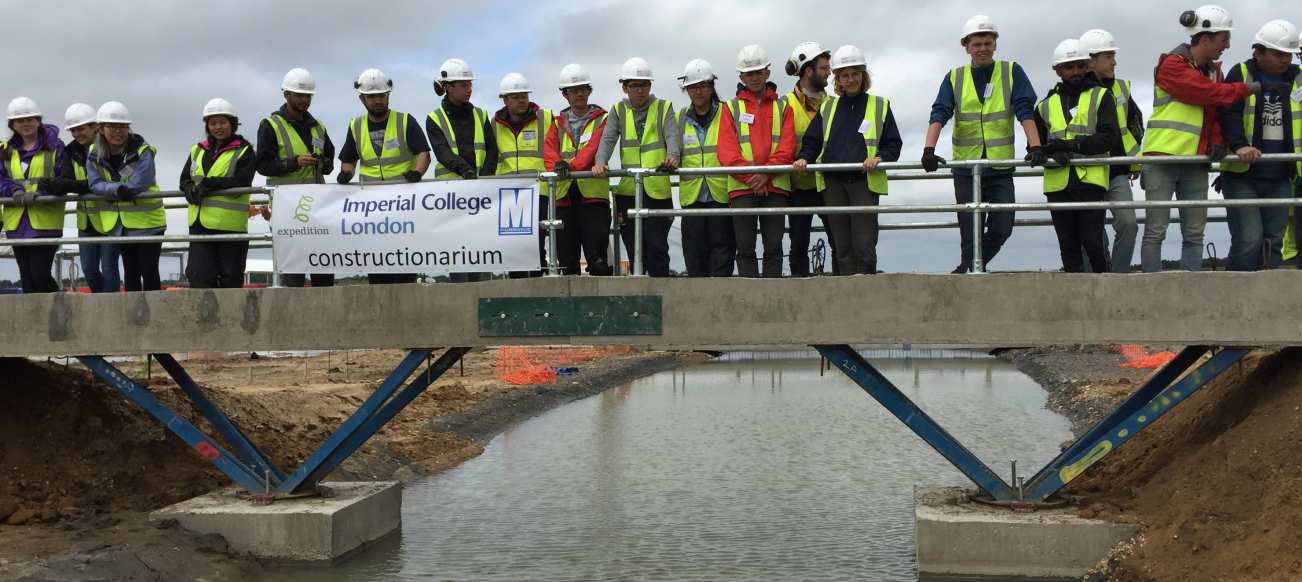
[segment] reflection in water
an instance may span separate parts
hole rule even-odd
[[[405,494],[403,531],[335,568],[282,573],[338,581],[453,579],[499,580],[748,579],[914,580],[912,490],[915,485],[965,484],[966,479],[839,372],[820,375],[817,360],[715,362],[657,375],[565,406],[524,423],[496,438],[480,457],[436,477],[409,486]],[[1070,434],[1067,420],[1044,409],[1045,392],[1002,361],[985,360],[888,360],[876,362],[883,373],[997,471],[1007,473],[1009,458],[1025,466],[1043,465]]]

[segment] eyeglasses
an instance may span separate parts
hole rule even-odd
[[[648,90],[652,87],[650,82],[629,82],[625,84],[625,88],[632,90]]]
[[[102,124],[101,126],[104,131],[120,132],[124,132],[129,131],[129,126],[121,124]]]

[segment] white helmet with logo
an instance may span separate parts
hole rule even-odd
[[[441,65],[437,82],[468,81],[475,81],[476,77],[467,62],[458,58],[449,58]]]
[[[1091,56],[1102,53],[1118,51],[1115,40],[1112,34],[1105,30],[1101,29],[1092,29],[1083,34],[1079,39]]]
[[[512,72],[504,76],[501,81],[499,87],[499,97],[504,97],[508,95],[524,93],[528,95],[531,91],[528,81],[521,73]]]
[[[1292,54],[1300,53],[1298,30],[1292,23],[1284,20],[1272,20],[1264,25],[1256,34],[1253,44],[1263,46],[1269,49]]]
[[[1233,31],[1233,22],[1230,12],[1221,6],[1213,4],[1208,4],[1191,11],[1182,12],[1179,22],[1185,27],[1187,33],[1191,36],[1201,33],[1208,32],[1213,33]]]
[[[42,113],[39,107],[35,101],[27,97],[17,97],[10,102],[7,109],[7,119],[12,120],[35,117],[41,117]]]
[[[640,57],[632,57],[626,61],[622,66],[619,81],[622,82],[633,80],[642,80],[653,81],[654,78],[652,70],[648,62],[644,59]]]
[[[591,76],[584,67],[578,64],[571,63],[563,67],[560,73],[558,83],[558,89],[562,89],[587,85],[591,85]]]
[[[834,51],[830,59],[830,64],[833,71],[846,68],[860,66],[867,67],[866,57],[862,50],[855,46],[851,45],[843,45]]]
[[[807,64],[814,61],[821,56],[826,56],[830,57],[830,51],[825,50],[818,42],[803,42],[799,44],[793,49],[792,53],[785,66],[785,72],[791,76],[799,76],[802,68]]]
[[[393,88],[393,81],[381,70],[374,68],[363,70],[354,84],[355,88],[359,94],[364,95],[385,94],[391,92]]]
[[[963,26],[961,41],[965,43],[969,37],[975,34],[992,34],[998,39],[998,30],[993,20],[989,16],[977,14],[968,19]]]
[[[228,116],[237,119],[239,117],[234,105],[224,98],[213,98],[205,104],[202,117],[205,121],[210,117],[220,115]]]
[[[760,46],[752,44],[744,47],[738,52],[736,67],[737,71],[741,73],[758,71],[766,69],[771,66],[771,60],[766,50]]]
[[[1080,40],[1076,38],[1071,38],[1062,41],[1058,44],[1053,53],[1052,65],[1057,66],[1066,63],[1081,61],[1089,61],[1090,55]]]
[[[96,116],[97,123],[129,124],[132,123],[131,115],[125,105],[117,101],[110,101],[101,105],[98,110]]]
[[[683,75],[679,77],[681,87],[684,88],[700,83],[707,82],[711,82],[717,79],[711,64],[706,60],[698,58],[688,62]]]
[[[283,79],[281,89],[288,92],[311,95],[315,93],[316,85],[313,77],[309,71],[303,68],[293,68],[286,73]]]
[[[75,103],[67,108],[64,118],[65,124],[65,128],[70,130],[96,121],[96,109],[89,105],[84,103]]]

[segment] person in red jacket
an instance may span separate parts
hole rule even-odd
[[[793,112],[780,101],[776,84],[769,82],[771,61],[763,48],[750,44],[739,51],[737,62],[740,80],[735,98],[723,106],[716,154],[722,166],[784,166],[792,163],[796,150],[796,144]],[[782,240],[785,228],[785,215],[774,214],[758,216],[734,216],[734,227],[737,243],[738,275],[752,278],[760,276],[755,247],[758,229],[763,241],[763,277],[776,279],[782,275]],[[791,189],[790,174],[735,174],[729,177],[729,195],[732,208],[763,208],[786,207]]]
[[[558,86],[569,106],[557,114],[544,143],[544,163],[547,170],[560,174],[556,195],[557,216],[564,224],[557,236],[558,259],[564,275],[578,275],[580,271],[580,251],[587,263],[587,273],[596,276],[608,276],[614,273],[608,259],[611,216],[609,203],[610,189],[608,180],[599,178],[565,179],[570,171],[588,171],[592,168],[606,124],[607,112],[600,107],[589,103],[592,90],[590,74],[579,64],[568,64],[561,70]]]

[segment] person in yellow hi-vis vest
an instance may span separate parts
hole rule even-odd
[[[682,168],[721,167],[717,152],[721,119],[721,103],[715,87],[716,76],[710,63],[702,59],[694,59],[687,64],[683,76],[679,77],[681,88],[689,96],[690,104],[678,112],[678,123],[683,135]],[[684,262],[689,277],[726,277],[734,274],[736,247],[732,216],[687,216],[681,220],[681,237]],[[729,200],[726,175],[680,177],[679,192],[679,206],[684,209],[727,208]]]
[[[257,166],[257,157],[253,146],[236,132],[239,126],[238,114],[233,104],[223,98],[214,98],[205,105],[202,116],[207,138],[192,146],[180,176],[179,185],[189,204],[187,220],[190,235],[242,234],[248,232],[249,194],[220,194],[223,190],[251,187]],[[190,244],[186,273],[192,288],[242,288],[249,244],[245,241],[201,242],[195,241]]]
[[[132,116],[124,104],[110,100],[99,107],[96,118],[100,131],[88,154],[86,165],[87,180],[92,194],[110,197],[117,201],[115,211],[123,227],[122,235],[129,237],[157,236],[165,233],[167,224],[163,200],[152,196],[159,191],[156,179],[155,150],[143,137],[131,130]],[[124,244],[120,246],[124,273],[123,281],[126,292],[161,290],[159,267],[162,242]]]
[[[499,94],[505,106],[494,114],[494,137],[499,151],[496,175],[525,175],[534,176],[545,170],[544,155],[544,143],[554,121],[552,112],[539,106],[530,100],[531,91],[528,81],[522,74],[513,72],[504,76],[499,87]],[[547,229],[538,228],[539,268],[534,270],[509,272],[509,277],[514,279],[543,276],[542,269],[546,262],[546,242],[548,234]],[[540,183],[537,204],[537,213],[539,220],[547,220],[549,209],[547,198],[550,194],[546,183]]]
[[[872,79],[864,53],[854,45],[845,45],[835,50],[830,60],[836,79],[836,96],[829,97],[811,122],[794,165],[797,176],[806,175],[808,163],[850,163],[863,165],[862,172],[816,173],[815,183],[825,202],[832,206],[876,206],[888,192],[887,173],[878,169],[879,163],[899,161],[903,144],[890,102],[886,98],[870,94]],[[873,274],[877,273],[878,214],[873,214],[829,215],[830,238],[835,241],[839,265],[836,271],[839,275]]]
[[[787,107],[793,111],[797,145],[802,142],[812,119],[816,116],[827,97],[826,89],[831,71],[829,61],[831,53],[816,42],[802,42],[794,48],[784,68],[787,74],[798,78],[796,85],[784,98]],[[792,277],[805,277],[811,274],[809,249],[811,237],[813,215],[787,215],[789,245],[789,264]],[[816,174],[792,174],[791,207],[816,207],[825,205],[823,198],[817,187]],[[835,241],[830,232],[830,215],[819,215],[830,250],[832,273],[837,273]]]
[[[1139,155],[1144,133],[1144,122],[1143,115],[1133,98],[1131,81],[1116,77],[1118,47],[1112,34],[1103,29],[1092,29],[1083,34],[1080,39],[1089,53],[1091,72],[1101,85],[1111,91],[1117,106],[1116,115],[1120,133],[1118,141],[1114,142],[1110,155],[1118,157],[1134,157]],[[1135,209],[1112,208],[1108,210],[1112,217],[1113,241],[1109,261],[1112,273],[1129,273],[1132,266],[1138,231],[1137,215]],[[1130,202],[1134,200],[1132,181],[1138,177],[1142,166],[1119,164],[1110,167],[1110,181],[1108,193],[1105,199],[1109,201]]]
[[[677,169],[681,158],[682,136],[671,104],[656,97],[651,91],[654,76],[650,65],[642,58],[632,57],[623,64],[619,79],[626,97],[612,108],[608,116],[607,130],[603,133],[593,170],[594,176],[605,179],[609,161],[618,143],[622,169],[645,168],[672,171]],[[643,221],[642,252],[646,275],[661,277],[670,276],[668,236],[673,224],[673,218],[648,218]],[[627,219],[627,210],[635,207],[635,185],[633,177],[620,178],[614,190],[622,242],[630,262],[634,256],[635,233],[633,221]],[[649,209],[673,209],[669,176],[645,177],[643,184],[642,207]]]
[[[594,163],[597,149],[606,126],[608,114],[603,108],[588,103],[592,92],[591,78],[585,67],[572,62],[561,69],[557,86],[569,106],[557,113],[544,143],[544,162],[548,170],[557,172],[559,179],[557,186],[557,215],[564,227],[558,234],[558,259],[564,275],[580,275],[581,255],[589,274],[595,276],[610,276],[614,272],[609,260],[611,214],[609,205],[610,187],[608,180],[596,178],[566,179],[570,171],[589,171]]]
[[[3,206],[4,230],[8,239],[58,238],[63,234],[65,203],[36,202],[37,196],[50,193],[39,190],[39,182],[56,176],[64,154],[64,145],[58,136],[59,127],[44,123],[39,106],[31,98],[19,97],[11,101],[7,109],[8,126],[12,133],[7,143],[7,153],[0,168],[0,197],[12,197],[12,202]],[[24,293],[45,293],[58,291],[59,287],[51,272],[58,245],[12,246]]]
[[[1058,165],[1044,170],[1043,189],[1050,203],[1103,202],[1110,185],[1110,168],[1106,166],[1064,166],[1074,158],[1105,157],[1120,138],[1115,100],[1109,89],[1102,87],[1090,71],[1090,55],[1085,45],[1077,37],[1062,41],[1054,50],[1052,65],[1061,82],[1050,91],[1037,107],[1035,121],[1044,150]],[[1105,209],[1085,210],[1052,210],[1051,216],[1058,238],[1064,271],[1079,272],[1083,270],[1082,247],[1093,273],[1109,273],[1105,228]]]
[[[75,103],[67,108],[65,115],[65,127],[73,138],[64,149],[64,154],[57,178],[42,179],[38,186],[41,191],[53,194],[89,194],[90,190],[86,177],[86,161],[89,149],[98,133],[95,108],[85,103]],[[112,244],[80,243],[79,248],[79,261],[86,284],[92,293],[118,292],[121,284],[119,246]],[[83,200],[77,202],[76,217],[79,238],[90,239],[98,237],[119,235],[121,231],[116,204],[110,201]]]

